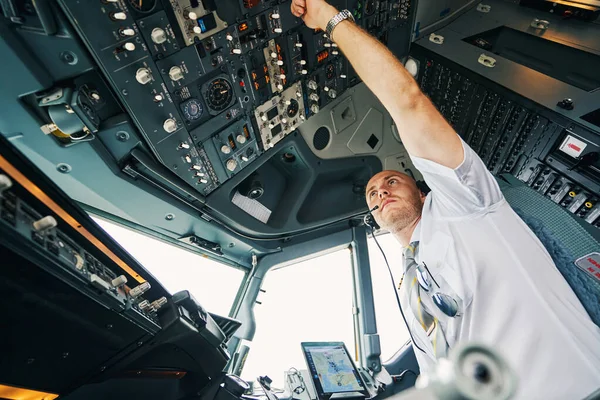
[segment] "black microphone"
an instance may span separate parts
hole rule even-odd
[[[368,212],[364,217],[364,223],[370,227],[371,227],[372,231],[380,229],[380,227],[375,220],[373,214],[372,216],[372,212],[377,210],[379,208],[378,204],[368,211]]]

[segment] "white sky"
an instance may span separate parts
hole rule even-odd
[[[245,380],[253,380],[260,375],[268,375],[273,381],[274,387],[282,387],[284,372],[291,367],[307,369],[299,344],[304,341],[344,341],[351,355],[355,353],[352,311],[352,275],[349,249],[345,249],[307,261],[269,272],[262,287],[267,292],[260,294],[258,300],[263,303],[255,305],[256,333],[242,375]],[[222,315],[228,315],[244,275],[242,271],[148,237],[112,223],[95,218],[96,222],[103,228],[162,283],[169,292],[174,293],[181,290],[189,290],[208,311]],[[389,359],[409,338],[398,308],[387,268],[380,253],[373,240],[369,239],[369,249],[378,332],[380,336],[383,361]],[[377,237],[386,254],[397,283],[400,276],[401,266],[401,247],[390,234]]]

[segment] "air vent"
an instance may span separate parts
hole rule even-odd
[[[371,135],[367,141],[367,143],[373,150],[376,147],[379,141],[379,139],[373,134],[371,134]]]
[[[315,133],[314,137],[313,138],[313,146],[314,146],[316,150],[323,150],[329,144],[330,140],[330,133],[327,127],[320,127]]]

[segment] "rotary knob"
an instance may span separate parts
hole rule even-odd
[[[331,99],[335,99],[337,97],[337,93],[336,90],[332,89],[330,89],[328,93],[328,95]]]
[[[313,114],[317,114],[319,112],[320,108],[318,104],[314,103],[310,106],[310,108],[313,113]]]
[[[245,136],[241,134],[238,134],[236,137],[236,141],[241,144],[244,144],[246,141],[247,140]]]
[[[160,28],[154,28],[151,33],[151,38],[153,42],[157,44],[162,44],[168,39],[164,30]]]
[[[318,101],[319,99],[319,97],[317,93],[312,93],[309,95],[309,99],[314,101]]]
[[[227,154],[229,154],[231,152],[231,148],[227,145],[226,144],[221,147],[221,149],[222,153]]]
[[[137,70],[136,75],[136,79],[140,84],[144,85],[151,81],[152,77],[150,70],[147,68],[141,68]]]
[[[177,122],[175,119],[171,118],[168,119],[163,122],[163,129],[168,133],[172,133],[176,131],[177,129]]]
[[[315,82],[317,81],[311,80],[310,80],[307,85],[309,89],[314,90],[316,90],[318,87],[317,83]]]
[[[232,159],[230,159],[226,162],[226,166],[228,170],[233,172],[236,168],[237,167],[237,163],[236,160]]]
[[[182,69],[178,66],[173,66],[169,71],[169,76],[173,81],[177,81],[183,79],[184,77]]]

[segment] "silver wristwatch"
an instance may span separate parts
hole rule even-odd
[[[345,9],[344,9],[333,17],[331,18],[326,27],[326,33],[329,39],[332,40],[332,35],[333,31],[338,24],[343,21],[348,19],[354,22],[355,20],[352,14],[349,10]]]

